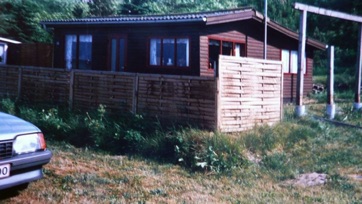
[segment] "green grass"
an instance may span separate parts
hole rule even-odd
[[[137,116],[126,121],[113,118],[101,107],[85,116],[80,113],[69,113],[59,108],[37,109],[14,103],[8,100],[1,100],[0,109],[8,109],[22,116],[26,116],[42,126],[48,131],[48,145],[54,154],[51,162],[45,166],[45,178],[31,184],[29,188],[12,197],[6,197],[1,193],[0,202],[9,203],[179,203],[362,203],[362,182],[351,179],[352,175],[362,175],[362,129],[339,127],[313,119],[310,115],[300,118],[294,117],[293,106],[285,106],[284,111],[284,120],[273,126],[257,126],[248,131],[230,134],[205,131],[189,127],[165,127],[158,121],[152,121],[142,116]],[[306,188],[283,184],[288,180],[309,172],[328,173],[328,181],[326,185]],[[348,104],[338,104],[339,108],[336,118],[344,122],[359,125],[362,121],[361,113],[350,109]],[[307,109],[310,114],[323,116],[324,104],[310,104]],[[79,145],[76,139],[81,136],[89,140],[83,145]],[[106,144],[107,140],[113,143]]]

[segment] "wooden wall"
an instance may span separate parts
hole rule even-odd
[[[43,67],[52,67],[53,65],[53,48],[52,44],[42,43],[24,43],[20,44],[13,45],[9,48],[8,59],[7,64],[12,65],[34,66]]]
[[[283,92],[282,90],[283,82],[282,63],[279,61],[275,61],[246,58],[239,58],[227,56],[220,56],[219,60],[221,68],[219,72],[217,114],[218,112],[218,129],[224,132],[233,132],[247,130],[257,125],[266,124],[272,125],[280,121],[282,117],[282,108]]]

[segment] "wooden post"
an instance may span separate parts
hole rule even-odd
[[[334,46],[329,46],[328,49],[328,65],[329,73],[328,78],[327,97],[327,108],[326,112],[330,119],[333,119],[335,115],[334,93]]]
[[[138,98],[138,92],[139,80],[139,76],[137,73],[134,77],[133,92],[132,108],[132,112],[135,116],[137,114]]]
[[[355,87],[355,92],[354,103],[353,107],[358,110],[358,109],[362,108],[362,105],[360,101],[361,80],[362,61],[362,23],[359,23],[359,27],[358,42],[357,57],[355,81],[356,82]]]
[[[306,68],[305,52],[306,50],[306,37],[307,11],[303,9],[300,13],[300,20],[299,39],[298,60],[297,84],[296,109],[296,114],[297,116],[301,116],[305,115],[305,107],[303,104],[303,94],[304,78],[304,74],[303,72]]]
[[[70,70],[72,71],[68,72],[69,74],[69,92],[68,105],[70,110],[74,109],[73,108],[73,103],[74,87],[74,70]]]
[[[18,87],[17,92],[17,99],[15,100],[20,100],[21,96],[22,79],[22,72],[23,68],[21,67],[19,67],[18,72],[18,82],[17,87],[18,85],[17,89]]]

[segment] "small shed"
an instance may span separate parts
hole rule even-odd
[[[219,56],[223,55],[262,59],[264,46],[264,16],[254,9],[247,7],[227,10],[193,13],[157,15],[130,15],[111,17],[48,20],[41,22],[45,28],[53,30],[54,36],[54,67],[63,68],[70,70],[76,69],[85,70],[98,70],[116,72],[146,73],[190,76],[213,77],[219,72]],[[282,61],[283,76],[283,94],[285,102],[293,102],[296,97],[298,42],[298,34],[291,30],[273,21],[268,20],[267,55],[268,60]],[[308,39],[306,53],[307,66],[304,72],[304,86],[305,94],[312,91],[313,59],[315,50],[324,50],[326,45],[313,39]]]

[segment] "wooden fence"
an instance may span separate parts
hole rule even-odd
[[[59,104],[66,104],[72,107],[86,109],[94,108],[101,104],[105,105],[109,109],[115,110],[126,113],[130,112],[150,115],[170,119],[175,122],[192,123],[196,123],[202,127],[212,129],[215,127],[216,110],[215,99],[215,88],[216,86],[214,78],[182,76],[140,74],[77,70],[67,71],[63,69],[32,67],[0,66],[0,73],[1,80],[0,89],[0,97],[8,97],[22,99],[37,102],[43,102]]]
[[[283,99],[282,93],[283,81],[282,65],[280,61],[275,61],[246,58],[240,58],[225,56],[220,56],[220,67],[218,89],[219,93],[217,102],[218,108],[217,112],[218,117],[217,122],[218,129],[227,132],[243,131],[251,128],[257,124],[273,124],[281,120]]]
[[[32,67],[0,66],[0,97],[6,97],[23,99],[35,102],[43,102],[69,105],[70,107],[86,109],[95,108],[100,104],[106,105],[108,109],[137,114],[144,114],[169,119],[176,122],[186,122],[195,123],[202,127],[209,129],[218,129],[225,132],[245,130],[257,124],[267,123],[271,124],[280,120],[281,115],[282,83],[281,64],[263,62],[232,57],[221,57],[219,78],[183,76],[124,73],[98,71],[80,70],[67,71],[63,69]]]

